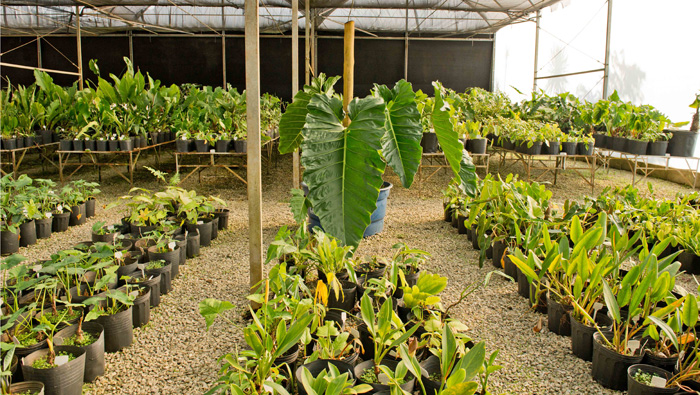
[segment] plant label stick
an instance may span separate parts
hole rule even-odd
[[[60,366],[68,362],[69,360],[69,356],[65,355],[59,355],[55,357],[55,362],[54,360],[55,365]]]

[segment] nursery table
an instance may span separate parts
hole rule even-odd
[[[422,192],[422,186],[423,182],[428,180],[436,174],[442,169],[446,170],[452,168],[446,159],[443,152],[437,152],[435,153],[423,153],[421,163],[418,168],[419,180],[419,197]],[[470,153],[476,170],[483,169],[486,175],[489,171],[489,154],[474,154]],[[429,169],[427,176],[424,177],[423,173],[423,169]]]
[[[45,170],[45,166],[47,163],[57,168],[59,168],[52,157],[58,147],[59,143],[55,142],[56,143],[43,144],[39,145],[35,144],[29,147],[26,147],[9,150],[4,149],[0,150],[0,174],[5,175],[9,173],[1,168],[4,164],[12,165],[12,173],[15,180],[18,176],[20,167],[22,164],[28,151],[36,149],[41,160],[42,170]],[[9,161],[2,161],[6,156]]]
[[[566,155],[564,152],[559,155],[531,155],[498,147],[493,147],[494,152],[500,156],[500,160],[501,166],[498,171],[505,170],[517,163],[521,163],[525,168],[527,181],[539,181],[547,175],[552,174],[554,178],[553,185],[556,185],[559,172],[565,170],[572,170],[586,182],[591,187],[591,191],[594,192],[595,183],[596,161],[596,155]],[[510,164],[506,165],[506,160],[511,160]],[[535,173],[539,173],[535,177]]]
[[[180,173],[181,169],[192,169],[180,179],[180,184],[196,173],[198,174],[198,180],[201,184],[203,170],[210,168],[216,169],[218,168],[226,170],[245,185],[247,185],[246,175],[247,163],[247,153],[243,152],[217,152],[211,150],[208,152],[172,152],[175,158],[176,168],[176,173]],[[261,156],[262,160],[268,164],[267,171],[272,163],[277,163],[274,146],[278,139],[277,137],[263,143],[261,149],[265,155]]]
[[[157,166],[160,166],[160,149],[164,146],[173,143],[174,139],[160,143],[154,144],[144,147],[135,148],[130,151],[66,151],[58,150],[59,162],[59,173],[61,182],[67,181],[78,171],[85,166],[91,166],[97,168],[99,181],[102,182],[101,173],[102,167],[109,167],[115,170],[116,174],[129,182],[133,187],[133,174],[142,153],[150,150],[154,150]],[[65,168],[74,166],[76,167],[70,174],[64,175]],[[123,173],[117,169],[121,167],[127,167]],[[84,163],[83,158],[88,158]]]
[[[696,157],[673,157],[667,154],[663,156],[649,155],[639,155],[633,154],[601,148],[596,148],[596,154],[603,168],[609,172],[611,160],[622,159],[629,165],[629,169],[632,174],[632,184],[633,186],[640,182],[644,182],[649,176],[655,172],[664,171],[673,171],[680,175],[687,184],[693,188],[697,188],[698,173],[700,170],[700,158]],[[675,160],[685,165],[685,167],[674,167],[670,166],[670,160]]]

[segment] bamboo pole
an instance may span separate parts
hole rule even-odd
[[[292,41],[291,45],[292,51],[291,67],[292,71],[292,97],[294,97],[298,91],[299,79],[299,50],[298,13],[298,0],[292,0]],[[300,180],[300,162],[299,151],[298,149],[293,152],[293,188],[299,188]]]
[[[346,113],[346,116],[343,122],[346,127],[349,125],[350,121],[349,117],[347,116],[348,106],[354,95],[353,89],[354,79],[354,21],[349,21],[344,26],[344,49],[343,84],[344,88],[343,107]]]
[[[262,281],[263,276],[262,257],[262,204],[261,181],[261,151],[260,128],[260,111],[259,24],[259,9],[258,0],[245,0],[245,44],[247,115],[247,173],[249,217],[249,249],[250,285],[251,289]]]
[[[80,17],[79,6],[77,5],[75,6],[76,18],[77,44],[78,80],[79,84],[79,88],[81,91],[84,87],[83,75],[82,58],[82,47],[81,32]]]

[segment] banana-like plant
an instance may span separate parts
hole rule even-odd
[[[401,80],[391,89],[383,85],[376,85],[371,95],[361,99],[352,98],[345,112],[340,96],[335,94],[333,86],[339,78],[321,75],[297,93],[280,120],[280,153],[289,153],[301,147],[301,163],[304,168],[303,178],[309,188],[308,198],[325,231],[337,238],[346,245],[358,246],[368,225],[383,183],[382,176],[388,163],[397,174],[405,188],[410,187],[420,164],[422,153],[420,145],[422,129],[415,93],[409,81]],[[451,120],[454,110],[444,98],[446,90],[438,83],[434,83],[435,101],[432,118],[436,133],[450,166],[466,192],[472,195],[476,187],[475,168],[459,140]]]

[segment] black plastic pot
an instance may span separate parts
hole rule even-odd
[[[53,142],[53,136],[54,132],[50,130],[41,130],[40,132],[41,136],[42,144],[49,144]]]
[[[678,355],[670,357],[665,357],[654,355],[651,349],[646,349],[642,361],[643,364],[650,365],[669,371],[673,371],[675,369],[678,359]],[[654,344],[653,339],[648,342],[650,343],[648,347],[653,348]]]
[[[529,142],[525,142],[519,143],[521,144],[516,147],[516,151],[527,155],[539,155],[541,152],[542,144],[542,141],[532,142],[532,146],[528,147]]]
[[[25,136],[24,139],[24,146],[27,147],[33,147],[35,144],[35,140],[34,136]]]
[[[218,216],[218,228],[219,230],[223,230],[228,228],[230,211],[228,210],[230,209],[221,209],[214,212],[219,215]]]
[[[185,152],[185,153],[190,151],[191,140],[183,139],[179,139],[177,140],[176,141],[176,148],[177,152]]]
[[[89,198],[89,199],[85,201],[85,216],[88,218],[95,217],[96,199],[92,198]]]
[[[472,139],[468,140],[468,147],[469,152],[476,154],[485,154],[486,152],[488,141],[485,137],[480,139]]]
[[[108,141],[104,140],[97,140],[96,143],[96,151],[101,152],[105,152],[109,150],[108,143]]]
[[[61,140],[59,143],[59,150],[64,151],[71,151],[73,147],[73,141],[71,140]]]
[[[210,144],[205,140],[194,140],[195,144],[196,151],[199,152],[209,152],[210,150]]]
[[[218,152],[228,152],[231,141],[231,140],[222,139],[215,141],[215,151]]]
[[[149,275],[156,276],[160,276],[160,291],[161,295],[165,295],[172,289],[171,278],[171,265],[167,265],[161,268],[146,270],[147,278]]]
[[[358,280],[358,282],[361,277],[364,281],[371,279],[378,279],[384,276],[387,268],[387,264],[380,264],[379,268],[369,271],[364,271],[357,268],[356,273]]]
[[[649,386],[650,385],[643,384],[634,379],[634,376],[640,371],[662,377],[667,380],[671,378],[672,374],[668,371],[655,366],[643,364],[637,364],[630,366],[627,370],[627,383],[628,395],[655,395],[674,394],[680,390],[679,387],[665,388]]]
[[[596,332],[593,336],[592,375],[593,379],[605,387],[608,388],[622,391],[627,390],[627,371],[630,366],[640,363],[643,357],[642,355],[629,356],[620,354],[606,347],[602,342],[600,333]],[[603,332],[608,339],[612,339],[612,333]]]
[[[52,233],[52,229],[53,219],[51,218],[44,218],[35,220],[36,234],[37,239],[45,239],[50,237]]]
[[[530,285],[528,282],[527,277],[516,265],[517,279],[517,292],[521,297],[529,299],[530,289]]]
[[[143,284],[138,287],[146,291],[143,295],[137,296],[133,303],[132,310],[132,323],[134,328],[140,327],[146,324],[150,321],[150,311],[151,291],[148,285]]]
[[[75,138],[72,142],[72,150],[75,151],[80,152],[84,151],[85,147],[84,146],[84,140],[76,139]]]
[[[561,151],[566,153],[568,155],[576,155],[577,151],[577,143],[575,142],[562,142],[561,145]]]
[[[187,237],[186,257],[189,259],[193,258],[199,255],[200,251],[200,236],[197,230],[193,232],[188,232]]]
[[[681,157],[690,157],[694,156],[698,133],[695,132],[672,130],[673,136],[668,142],[667,152],[672,156]]]
[[[466,234],[468,233],[468,229],[466,227],[465,222],[468,218],[460,213],[457,217],[458,227],[458,234]]]
[[[152,246],[148,248],[148,256],[150,261],[163,260],[166,264],[171,266],[170,272],[173,279],[179,275],[179,271],[180,253],[178,245],[176,244],[174,249],[170,251],[164,252],[157,252],[157,246]]]
[[[602,133],[593,133],[594,143],[596,147],[606,148],[607,140],[607,135]]]
[[[594,142],[579,142],[577,145],[577,154],[580,155],[589,156],[593,155],[594,149]]]
[[[420,363],[421,370],[422,376],[422,382],[425,389],[425,395],[438,395],[440,388],[441,383],[433,380],[429,377],[435,374],[441,374],[441,368],[439,359],[436,355],[432,355]]]
[[[85,382],[92,382],[98,377],[104,374],[105,364],[104,354],[105,350],[104,328],[98,322],[84,322],[82,325],[83,332],[89,333],[97,338],[93,343],[85,346],[77,346],[85,352],[85,366],[83,380]],[[54,340],[56,345],[62,345],[64,340],[69,338],[77,333],[78,326],[77,324],[65,328],[55,334]]]
[[[108,151],[115,152],[119,150],[119,141],[117,140],[108,140]]]
[[[273,362],[275,366],[279,366],[285,364],[291,367],[293,367],[298,358],[299,352],[299,344],[294,344],[288,351],[278,358],[276,358]]]
[[[114,243],[117,232],[113,232],[104,234],[98,234],[94,232],[91,232],[91,238],[94,243],[100,242],[112,244]]]
[[[16,140],[16,148],[19,149],[24,148],[24,141],[23,137],[17,137]]]
[[[509,251],[506,250],[503,259],[503,269],[505,274],[513,278],[514,281],[519,282],[518,275],[518,270],[517,266],[516,266],[508,255]]]
[[[437,152],[438,148],[438,142],[436,133],[432,132],[424,132],[420,144],[423,149],[423,153],[433,153]]]
[[[458,210],[453,210],[452,212],[451,225],[452,227],[457,229],[458,227]]]
[[[309,371],[313,377],[317,377],[324,369],[328,372],[328,366],[333,365],[337,368],[340,374],[348,373],[348,380],[354,382],[355,378],[353,366],[340,360],[331,360],[319,359],[310,363],[299,366],[296,370],[295,374],[297,385],[297,390],[299,395],[305,395],[307,394],[302,385],[302,366],[309,370]]]
[[[183,265],[186,263],[187,255],[186,256],[187,248],[187,239],[183,233],[182,235],[178,235],[173,238],[179,248],[178,250],[179,252],[179,265]]]
[[[127,139],[125,140],[119,140],[119,150],[124,152],[128,152],[133,150],[134,148],[134,144],[132,139]]]
[[[608,139],[608,148],[619,152],[626,152],[626,147],[627,139],[626,139],[622,137],[613,136],[609,136]]]
[[[362,375],[365,370],[374,368],[374,360],[369,360],[357,364],[354,369],[355,376],[357,380],[364,383],[361,378]],[[409,373],[407,373],[405,383],[400,386],[405,392],[413,393],[415,378]],[[395,370],[398,365],[398,361],[385,359],[380,363],[391,370]],[[387,391],[391,388],[387,385],[371,383],[365,383],[372,387],[375,392],[382,391]]]
[[[541,148],[541,154],[546,155],[559,155],[560,153],[560,145],[559,141],[548,141],[547,144],[543,144]]]
[[[665,140],[661,141],[649,142],[647,148],[647,155],[658,156],[665,156],[668,148],[669,142]]]
[[[493,266],[499,269],[502,269],[502,260],[504,259],[504,255],[506,251],[506,243],[502,240],[498,240],[493,243],[493,251],[492,262]]]
[[[156,307],[159,305],[161,292],[160,291],[161,275],[153,275],[146,273],[147,280],[139,282],[133,280],[129,280],[128,283],[133,284],[137,284],[145,286],[149,288],[150,292],[150,307]],[[143,277],[141,270],[136,270],[129,275],[135,279],[139,279]]]
[[[150,232],[151,232],[156,229],[156,225],[137,225],[131,224],[131,233],[138,238],[144,237],[145,236]]]
[[[81,225],[85,223],[87,219],[85,209],[85,203],[82,203],[75,206],[71,206],[70,209],[69,225],[74,226]]]
[[[480,250],[479,241],[479,237],[477,225],[472,225],[471,232],[471,237],[472,247],[476,250]]]
[[[133,341],[133,318],[132,307],[130,307],[113,315],[98,317],[96,321],[104,327],[105,347],[105,352],[116,352],[131,345]]]
[[[342,292],[341,299],[336,298],[335,293],[329,289],[328,305],[327,303],[328,309],[334,309],[346,311],[350,311],[354,307],[357,297],[357,284],[347,281],[341,281],[342,288]]]
[[[26,356],[22,366],[22,370],[25,380],[32,381],[38,381],[44,383],[46,395],[81,395],[85,366],[85,352],[78,347],[70,346],[54,346],[56,353],[63,351],[68,352],[76,357],[72,360],[67,362],[63,365],[48,369],[36,369],[31,366],[38,359],[45,356],[49,353],[49,349],[44,349],[36,351]]]
[[[553,333],[564,336],[571,336],[571,323],[570,312],[574,307],[564,305],[549,297],[548,296],[547,301],[548,329]]]
[[[12,233],[12,232],[8,230],[4,230],[0,232],[0,252],[4,255],[9,255],[15,253],[19,250],[19,240],[20,234],[19,230],[16,230],[16,233]]]
[[[627,147],[625,151],[633,155],[646,155],[647,151],[648,141],[643,141],[631,139],[627,139],[625,147]]]
[[[449,207],[448,204],[449,203],[443,203],[444,213],[444,221],[447,222],[451,222],[452,220],[452,214],[454,210],[454,207],[450,205]]]
[[[215,214],[211,219],[211,241],[215,240],[218,236],[218,222],[219,224],[218,218]]]
[[[205,247],[209,246],[211,242],[212,226],[213,222],[210,220],[201,220],[196,224],[186,224],[187,231],[191,233],[196,229],[199,234],[199,243],[200,247]]]
[[[689,274],[700,274],[700,257],[691,252],[686,251],[684,250],[677,258],[676,260],[681,263],[680,270],[685,272]]]
[[[7,139],[2,137],[1,142],[0,149],[5,150],[12,150],[17,148],[16,143],[16,138]]]
[[[22,382],[17,382],[10,385],[10,394],[22,394],[29,393],[37,395],[45,395],[45,387],[43,383],[38,381],[24,381]]]
[[[504,149],[513,151],[516,147],[516,144],[512,141],[508,139],[504,138],[502,138],[502,145]]]
[[[587,325],[575,319],[571,319],[571,343],[572,353],[581,359],[588,361],[592,361],[593,345],[593,334],[597,332],[595,327]],[[611,321],[609,317],[601,312],[599,312],[595,318],[599,326],[604,327],[610,325]]]
[[[32,218],[32,220],[22,223],[19,227],[20,238],[19,241],[21,247],[26,247],[35,244],[37,239],[35,222]]]
[[[233,142],[234,146],[235,152],[240,153],[245,153],[247,150],[247,140],[236,140]]]
[[[84,146],[85,150],[94,151],[96,151],[96,142],[95,140],[87,139],[89,140],[84,140]]]
[[[52,230],[55,232],[62,232],[67,231],[70,223],[70,218],[71,212],[64,212],[62,213],[53,213],[53,217]]]

